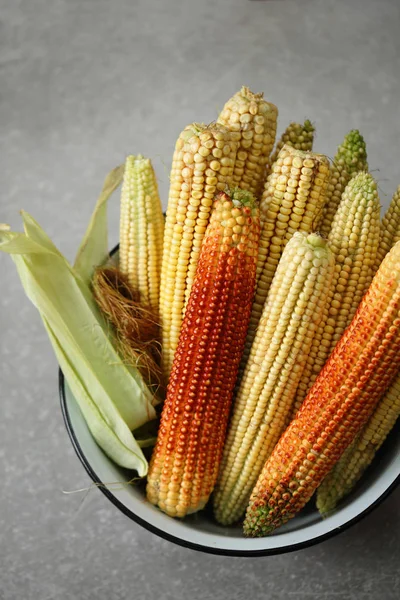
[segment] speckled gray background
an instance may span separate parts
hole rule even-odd
[[[12,0],[0,0],[0,154],[1,168],[0,221],[20,227],[18,210],[23,207],[43,225],[60,249],[72,260],[106,172],[130,153],[142,152],[153,157],[165,205],[169,166],[176,136],[189,121],[211,121],[226,100],[243,82],[277,104],[280,110],[280,131],[289,121],[310,117],[317,126],[317,149],[332,156],[346,131],[359,126],[367,141],[370,164],[379,181],[383,207],[400,181],[400,35],[400,0],[274,1],[226,0]],[[57,393],[57,365],[37,313],[25,297],[10,258],[0,255],[0,505],[0,600],[116,600],[134,598],[145,600],[238,600],[244,598],[343,600],[392,599],[400,597],[399,489],[373,514],[336,538],[300,552],[268,558],[235,559],[205,555],[180,548],[158,538],[128,520],[97,490],[67,494],[90,484],[73,451],[62,422]],[[118,239],[118,203],[115,202],[110,215],[110,245]]]

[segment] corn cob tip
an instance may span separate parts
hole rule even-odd
[[[186,142],[190,140],[193,136],[198,136],[207,129],[211,125],[207,125],[203,123],[193,122],[185,128],[183,132],[181,133],[180,138],[181,139]]]
[[[294,245],[295,242],[291,240],[299,240],[301,244],[300,239],[303,238],[304,242],[310,246],[314,249],[317,255],[323,256],[328,256],[330,260],[333,260],[328,242],[326,238],[318,232],[313,232],[309,233],[302,231],[295,231],[288,243],[289,244]]]
[[[251,101],[258,100],[260,100],[264,98],[264,92],[255,93],[251,91],[249,87],[245,86],[242,86],[240,93],[242,97],[247,99]]]
[[[126,161],[130,162],[134,162],[142,160],[148,160],[150,159],[145,159],[145,157],[141,154],[140,153],[136,155],[131,154],[126,157]]]
[[[338,148],[335,161],[343,161],[347,163],[352,170],[351,172],[355,172],[359,170],[368,170],[366,145],[365,141],[359,130],[353,129],[346,134],[342,143]]]
[[[267,525],[271,508],[267,505],[261,504],[256,508],[254,508],[251,514],[247,514],[243,524],[243,532],[245,537],[266,537],[274,531],[275,527]]]
[[[222,195],[226,195],[231,200],[235,206],[246,206],[252,209],[256,208],[256,199],[254,195],[251,191],[236,187],[231,188],[227,187],[225,192],[221,192]]]
[[[367,204],[372,202],[379,203],[378,195],[377,184],[375,180],[370,173],[364,171],[361,171],[354,173],[347,185],[347,191],[345,187],[345,193],[351,192],[353,194],[359,194],[363,196],[363,201]],[[379,211],[380,209],[380,203],[379,205]],[[375,205],[378,207],[378,204]]]
[[[216,121],[226,126],[232,133],[233,138],[238,142],[238,149],[232,177],[232,184],[251,191],[258,197],[261,193],[263,188],[267,162],[275,141],[278,110],[274,104],[265,100],[263,94],[254,94],[245,85],[233,95],[225,104]]]
[[[315,128],[313,124],[309,119],[305,119],[303,126],[304,130],[308,132],[314,132],[315,130]]]
[[[125,171],[128,172],[136,166],[143,166],[151,164],[151,163],[150,159],[145,157],[141,154],[136,154],[138,155],[129,155],[126,157],[125,164]]]
[[[320,247],[326,247],[326,239],[321,235],[317,232],[314,232],[307,235],[307,241],[311,246],[315,248]]]
[[[249,87],[243,85],[241,89],[234,97],[241,97],[247,103],[251,104],[255,103],[260,105],[261,113],[268,112],[272,111],[278,114],[278,109],[276,105],[269,101],[265,100],[264,96],[264,92],[260,92],[256,93],[251,91]]]
[[[311,158],[313,161],[325,163],[329,168],[329,160],[326,155],[314,152],[310,150],[302,150],[294,147],[287,143],[285,143],[282,147],[279,154],[284,157],[288,155],[292,155],[301,159]],[[303,165],[299,165],[300,169]],[[296,163],[294,166],[296,167]]]
[[[275,163],[281,150],[286,143],[296,149],[311,152],[313,147],[315,129],[310,120],[306,119],[303,123],[291,122],[282,134],[280,138],[277,142],[274,150],[269,156],[265,180],[267,181],[268,177],[271,173],[273,164]]]

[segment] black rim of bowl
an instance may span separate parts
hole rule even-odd
[[[80,461],[93,482],[97,484],[102,493],[123,513],[132,520],[154,534],[160,537],[183,547],[210,554],[241,557],[255,557],[268,556],[288,553],[315,545],[332,537],[354,525],[369,514],[383,502],[392,492],[400,482],[400,473],[387,489],[370,505],[360,513],[345,523],[319,536],[314,537],[309,540],[286,546],[282,548],[258,550],[250,550],[242,551],[216,548],[187,541],[165,532],[137,515],[117,499],[101,480],[93,469],[86,457],[79,443],[71,422],[66,399],[64,374],[59,368],[59,390],[61,409],[65,425],[72,444]],[[109,253],[112,257],[118,250],[118,245]]]
[[[61,409],[65,425],[72,444],[78,457],[89,476],[96,483],[103,494],[125,515],[149,531],[158,536],[181,546],[206,553],[220,555],[240,557],[257,557],[283,554],[315,545],[332,537],[354,525],[380,505],[391,493],[400,482],[400,474],[391,484],[376,500],[363,511],[344,524],[333,529],[326,533],[306,541],[280,548],[259,550],[249,550],[243,551],[237,550],[221,549],[189,542],[165,532],[137,515],[118,500],[100,479],[88,461],[77,439],[70,419],[65,392],[65,382],[63,373],[59,369],[59,389]]]

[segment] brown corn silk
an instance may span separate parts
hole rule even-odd
[[[108,321],[114,328],[119,351],[126,365],[137,367],[149,386],[159,388],[162,378],[160,363],[161,358],[160,329],[157,314],[151,307],[143,304],[140,300],[140,292],[132,286],[127,276],[122,273],[117,267],[98,267],[93,274],[92,286],[95,300],[101,311]]]
[[[250,193],[238,190],[229,195],[222,193],[218,196],[203,242],[197,270],[183,321],[181,333],[173,364],[162,414],[157,443],[151,459],[147,487],[147,499],[171,516],[183,517],[204,507],[214,487],[220,462],[236,376],[246,333],[254,289],[259,227],[258,209],[254,208],[254,199]]]
[[[400,334],[400,241],[387,255],[362,300],[351,323],[342,336],[316,380],[297,414],[279,440],[263,469],[252,493],[244,524],[245,536],[265,536],[296,515],[304,506],[370,417],[383,393],[392,382],[399,368]]]

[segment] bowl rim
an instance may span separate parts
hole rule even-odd
[[[92,480],[113,505],[117,507],[123,514],[150,532],[168,541],[183,547],[209,554],[236,557],[255,557],[270,556],[289,553],[316,545],[339,534],[359,522],[379,506],[394,490],[400,483],[400,473],[384,491],[368,506],[362,511],[344,523],[327,532],[304,541],[277,548],[250,550],[240,550],[224,549],[198,544],[184,540],[165,531],[138,516],[115,496],[100,479],[86,457],[77,438],[71,422],[65,390],[65,377],[59,368],[59,395],[62,415],[66,429],[73,447],[82,465]]]

